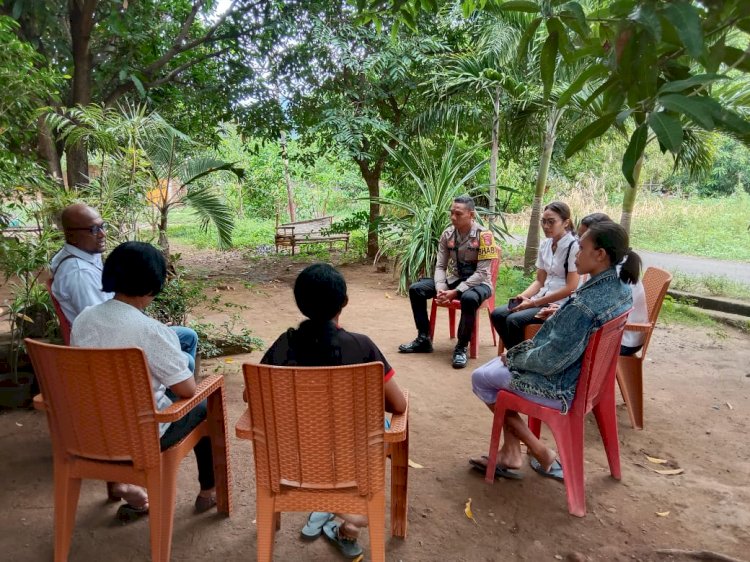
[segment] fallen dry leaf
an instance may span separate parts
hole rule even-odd
[[[390,299],[392,299],[392,296],[390,294],[386,293],[384,294],[385,298]]]
[[[727,402],[726,401],[726,406],[727,406],[729,410],[733,410],[733,407],[731,403]]]
[[[471,509],[471,502],[472,502],[471,498],[468,498],[468,500],[465,505],[465,509],[464,511],[467,518],[471,520],[476,524],[478,525],[478,523],[474,517],[474,516]]]
[[[655,472],[664,475],[676,475],[681,474],[685,471],[684,470],[683,468],[676,468],[672,469],[651,469]]]
[[[421,465],[409,459],[408,462],[408,466],[412,468],[419,469],[425,468]]]
[[[655,464],[666,464],[668,461],[665,459],[658,458],[649,456],[650,455],[645,455],[648,461]]]
[[[665,511],[663,512],[656,512],[656,515],[660,517],[667,517],[670,513],[670,511]]]
[[[235,360],[231,358],[227,358],[223,361],[226,363],[233,363],[234,361]]]

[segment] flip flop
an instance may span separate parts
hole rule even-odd
[[[361,560],[363,553],[362,547],[357,543],[356,539],[350,539],[340,536],[339,531],[339,524],[334,521],[328,521],[323,528],[323,532],[326,537],[332,544],[336,546],[345,557],[354,560]]]
[[[129,504],[123,504],[118,509],[116,513],[116,520],[124,525],[136,521],[149,513],[149,508],[148,504],[141,507],[136,507]]]
[[[544,471],[539,462],[536,458],[532,457],[530,459],[530,465],[533,470],[543,476],[552,478],[563,483],[564,479],[563,468],[559,460],[555,459],[549,471]]]
[[[519,471],[507,468],[500,465],[496,465],[495,470],[495,478],[503,478],[515,480],[523,480],[523,474]],[[470,459],[469,462],[472,468],[484,474],[486,473],[486,464],[488,457],[483,454],[481,458],[486,462],[482,463],[476,459]]]
[[[301,533],[302,538],[308,540],[313,540],[319,537],[322,533],[323,527],[326,523],[334,518],[334,514],[326,512],[312,512],[309,516],[306,525],[302,528]]]

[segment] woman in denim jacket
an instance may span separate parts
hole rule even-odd
[[[603,221],[591,226],[580,240],[580,249],[576,257],[576,267],[579,274],[589,274],[590,278],[544,325],[533,339],[522,342],[474,371],[472,378],[473,391],[493,412],[498,390],[508,389],[539,404],[560,409],[563,414],[568,411],[574,398],[584,352],[591,334],[607,322],[632,308],[631,284],[637,283],[640,270],[640,257],[629,249],[629,236],[621,226],[611,221]],[[508,473],[508,469],[521,468],[520,441],[526,443],[531,454],[538,462],[532,462],[532,467],[547,475],[562,479],[562,469],[554,451],[545,446],[530,431],[517,412],[508,411],[504,423],[505,440],[498,456],[499,476],[519,476],[515,473]],[[486,466],[486,459],[471,459],[471,464],[481,470]],[[615,266],[625,260],[618,275]]]

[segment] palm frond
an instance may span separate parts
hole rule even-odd
[[[213,224],[217,232],[219,245],[220,248],[225,249],[231,247],[234,225],[233,214],[230,208],[226,205],[215,191],[209,187],[197,187],[188,190],[183,200],[195,213],[200,220],[202,229],[207,230],[210,224]]]

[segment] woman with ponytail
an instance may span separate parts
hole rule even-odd
[[[299,309],[306,318],[297,329],[290,328],[277,339],[261,360],[262,364],[282,366],[326,366],[349,365],[379,361],[383,363],[385,373],[384,384],[385,408],[388,412],[399,414],[406,410],[406,402],[403,392],[393,377],[395,373],[377,346],[365,335],[346,331],[338,326],[339,315],[348,302],[346,282],[341,274],[329,264],[317,263],[306,267],[295,280],[294,291],[295,300]],[[302,538],[315,539],[322,533],[349,558],[355,558],[362,554],[362,549],[357,540],[361,528],[367,526],[367,518],[361,515],[312,512],[302,532]]]
[[[577,273],[591,276],[554,315],[547,320],[534,338],[523,342],[474,371],[472,378],[473,391],[493,411],[498,390],[508,389],[532,401],[567,412],[574,398],[583,356],[591,334],[607,322],[632,308],[631,286],[638,281],[641,263],[639,258],[629,247],[629,236],[621,226],[611,221],[601,221],[592,224],[580,240],[580,248],[575,259]],[[532,467],[538,472],[561,480],[563,476],[561,467],[554,451],[545,446],[529,429],[517,412],[508,412],[504,421],[505,439],[498,456],[499,476],[519,477],[511,469],[519,469],[522,463],[520,441],[526,443],[532,459]],[[486,466],[486,458],[470,459],[471,464],[481,470]]]

